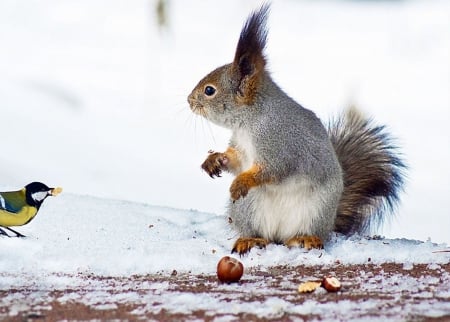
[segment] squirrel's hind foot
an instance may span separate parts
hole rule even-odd
[[[286,246],[290,248],[295,247],[300,247],[304,248],[308,250],[315,248],[316,249],[321,249],[323,248],[323,244],[322,239],[316,236],[297,236],[289,239],[284,243]]]
[[[249,237],[251,238],[246,237],[242,237],[237,239],[232,249],[232,253],[233,253],[237,252],[239,255],[243,255],[249,252],[252,248],[256,246],[260,248],[265,248],[270,242],[267,240],[263,238],[257,238]]]

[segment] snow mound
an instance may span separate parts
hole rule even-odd
[[[37,277],[48,274],[70,274],[87,273],[102,276],[128,276],[136,274],[170,273],[174,270],[196,274],[205,273],[215,273],[217,263],[221,257],[229,254],[236,235],[230,228],[226,217],[192,210],[180,210],[124,201],[110,200],[72,194],[65,194],[47,200],[34,220],[26,226],[16,228],[27,238],[0,238],[0,271],[8,274]],[[406,268],[415,264],[437,264],[450,262],[450,253],[447,244],[436,244],[430,241],[422,241],[401,239],[369,238],[358,236],[347,238],[340,236],[334,236],[323,250],[288,249],[280,245],[270,245],[265,249],[254,249],[241,259],[245,267],[253,267],[258,266],[262,268],[278,265],[332,265],[338,262],[343,264],[386,263],[402,263]],[[5,283],[4,278],[0,284]]]

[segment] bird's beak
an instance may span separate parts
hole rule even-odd
[[[55,188],[51,188],[49,192],[50,195],[52,196],[56,196],[62,192],[62,188],[61,187],[57,187]]]

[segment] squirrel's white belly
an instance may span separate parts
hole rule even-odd
[[[251,234],[281,243],[295,236],[320,234],[317,223],[323,221],[324,211],[330,201],[330,187],[319,185],[306,176],[297,175],[289,177],[279,184],[266,184],[250,189],[248,196],[241,201],[241,207],[231,211],[230,216],[239,217],[242,227],[238,226],[242,234]],[[247,169],[253,164],[256,157],[256,152],[250,134],[243,130],[236,130],[235,137],[238,149],[242,152],[242,168]],[[330,219],[334,218],[332,213]]]
[[[323,211],[323,203],[326,198],[328,188],[312,185],[311,181],[304,177],[297,176],[289,178],[280,184],[272,185],[271,184],[256,188],[252,193],[251,199],[253,197],[252,208],[254,229],[259,233],[261,237],[274,241],[282,242],[292,237],[302,235],[312,235],[318,233],[314,231],[314,222],[317,222]]]

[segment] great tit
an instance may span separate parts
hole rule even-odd
[[[0,192],[0,234],[9,236],[2,228],[6,229],[16,234],[17,237],[25,237],[25,236],[10,228],[10,226],[21,226],[30,222],[36,215],[44,200],[49,196],[57,196],[63,189],[59,187],[55,188],[50,188],[44,184],[39,182],[32,182],[24,187],[23,189],[16,191]]]

